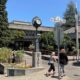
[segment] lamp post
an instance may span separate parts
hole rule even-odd
[[[32,20],[32,24],[34,28],[35,26],[36,32],[35,37],[36,35],[35,40],[35,52],[33,54],[33,58],[32,63],[33,67],[41,67],[41,61],[42,63],[41,58],[41,52],[39,50],[39,46],[38,33],[38,27],[40,27],[42,23],[40,18],[36,16],[36,18],[35,16]]]
[[[78,14],[75,14],[76,26],[75,28],[76,32],[76,43],[77,55],[77,61],[79,61],[79,46],[78,33]]]
[[[60,43],[63,38],[64,35],[62,29],[61,30],[60,26],[58,26],[54,28],[55,30],[54,29],[55,33],[55,36],[54,34],[55,38],[56,42],[57,42],[58,48],[58,79],[60,80],[60,67],[59,63],[60,63],[59,55],[60,49],[59,51],[60,47]],[[49,19],[53,22],[55,22],[60,25],[66,22],[65,20],[60,18],[61,17],[56,17]]]

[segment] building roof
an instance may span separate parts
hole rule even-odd
[[[68,34],[69,33],[75,33],[76,29],[77,28],[73,27],[69,29],[63,32],[66,33]],[[80,34],[80,26],[78,26],[78,31]]]
[[[30,22],[20,21],[14,20],[11,22],[9,22],[13,24],[17,24],[28,25],[32,25],[32,23]]]
[[[69,29],[65,31],[63,32],[65,33],[74,33],[75,31],[75,27],[73,27]]]
[[[76,31],[75,27],[73,27],[69,29],[63,32],[67,34],[73,39],[77,38],[76,37],[76,35],[75,31]],[[78,26],[78,35],[79,33],[78,38],[80,38],[80,26]]]
[[[32,30],[32,31],[36,30],[35,27],[34,28],[30,22],[15,21],[14,21],[10,23],[9,24],[8,28],[13,29],[26,30]],[[50,27],[42,26],[38,28],[38,31],[53,31],[53,27]]]

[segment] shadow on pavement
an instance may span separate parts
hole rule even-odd
[[[80,62],[73,62],[73,66],[80,66]]]
[[[57,78],[58,80],[59,77],[54,75],[50,75],[49,73],[49,75],[45,74],[43,74],[47,77],[51,76],[51,78]]]
[[[76,76],[80,76],[80,75],[76,74],[73,75]]]
[[[58,79],[60,77],[56,76],[50,76],[53,78],[57,78]]]

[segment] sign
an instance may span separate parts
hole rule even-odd
[[[54,30],[54,38],[58,46],[59,45],[60,45],[64,37],[64,33],[62,28],[60,27],[55,27]]]

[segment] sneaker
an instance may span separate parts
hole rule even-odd
[[[61,77],[65,76],[64,72],[61,76]]]
[[[59,78],[58,76],[58,79],[62,79],[61,75]]]
[[[66,76],[64,72],[63,76]]]
[[[55,73],[54,71],[52,75],[53,75],[54,77]]]
[[[51,75],[47,73],[45,74],[47,77]]]

